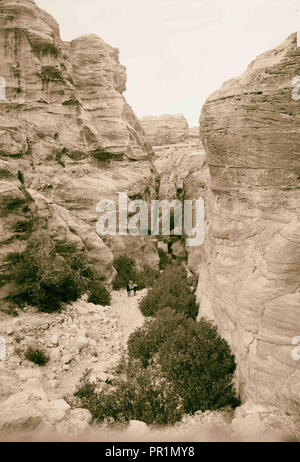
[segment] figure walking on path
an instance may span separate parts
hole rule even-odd
[[[131,297],[132,292],[134,297],[135,295],[136,297],[136,293],[138,288],[137,284],[133,283],[133,282],[131,279],[126,285],[126,289],[128,297]]]
[[[131,293],[133,290],[133,281],[131,280],[126,284],[126,288],[128,297],[131,297]]]

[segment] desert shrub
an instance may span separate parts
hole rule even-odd
[[[32,362],[37,365],[42,366],[46,365],[49,360],[49,357],[43,350],[36,348],[29,347],[26,351],[25,354],[25,358],[31,362]]]
[[[71,269],[75,272],[77,277],[81,284],[83,290],[91,290],[94,283],[99,283],[105,281],[105,277],[99,267],[95,265],[90,263],[86,254],[82,251],[79,252],[74,249],[71,251],[65,248],[64,249],[60,249],[60,253],[63,257]]]
[[[160,274],[158,270],[152,269],[149,265],[145,265],[143,269],[144,270],[138,271],[136,270],[133,278],[134,282],[138,285],[138,289],[141,290],[145,288],[149,288],[153,286],[154,282],[158,279],[159,275]]]
[[[131,420],[139,420],[144,422],[149,425],[154,424],[163,424],[174,423],[180,420],[183,414],[183,410],[180,398],[177,396],[173,386],[166,381],[161,375],[158,370],[150,370],[142,368],[139,362],[133,361],[126,364],[124,374],[117,379],[114,384],[114,388],[97,392],[95,384],[90,383],[88,375],[84,376],[75,395],[80,401],[80,406],[87,409],[91,412],[94,422],[99,423],[104,421],[108,422],[112,420],[115,423],[125,423]]]
[[[97,384],[91,383],[87,374],[83,377],[75,394],[78,401],[75,406],[87,408],[91,412],[94,422],[126,423],[131,420],[139,420],[149,424],[172,424],[181,420],[184,413],[193,413],[197,411],[216,410],[227,406],[236,407],[241,403],[232,383],[236,364],[227,342],[220,337],[215,326],[202,318],[199,323],[168,307],[158,312],[157,317],[147,321],[143,327],[136,330],[130,337],[128,343],[128,358],[125,363],[121,363],[116,371],[117,375],[112,384],[113,388],[97,391]]]
[[[220,409],[228,405],[234,408],[239,405],[240,401],[236,394],[232,381],[236,367],[235,358],[231,353],[228,343],[220,337],[215,326],[203,319],[196,323],[191,319],[187,319],[177,328],[176,332],[171,335],[161,344],[158,354],[158,361],[167,379],[172,382],[176,391],[183,400],[184,409],[186,413],[193,413],[199,410],[203,411]]]
[[[57,81],[58,82],[64,82],[64,79],[60,69],[54,66],[46,66],[42,68],[42,70],[40,76],[43,82]]]
[[[135,275],[135,265],[133,260],[127,256],[125,255],[121,255],[121,256],[116,259],[115,259],[113,264],[117,272],[117,275],[113,283],[113,289],[115,290],[119,290],[124,288],[130,279],[134,279]]]
[[[26,204],[26,200],[25,198],[15,197],[7,197],[2,200],[0,206],[0,216],[5,216],[9,214],[9,213],[13,213],[17,211],[20,207],[25,205]]]
[[[65,100],[62,104],[66,106],[79,106],[80,104],[80,103],[76,98],[72,98],[68,100]]]
[[[158,253],[160,260],[159,266],[160,270],[165,270],[165,269],[168,265],[170,261],[168,254],[161,249],[158,249]]]
[[[195,291],[191,281],[187,276],[185,268],[179,265],[169,265],[163,273],[161,273],[158,279],[154,284],[152,288],[147,295],[142,301],[140,305],[140,309],[145,316],[153,316],[160,310],[167,307],[172,307],[175,311],[184,313],[187,316],[196,319],[198,312],[198,306],[196,300]]]
[[[166,308],[161,310],[156,318],[146,321],[142,327],[135,330],[130,336],[128,342],[128,353],[129,357],[140,360],[145,368],[148,366],[153,357],[159,350],[161,346],[169,337],[174,335],[178,327],[184,322],[186,318],[184,314],[174,312],[174,310],[170,308]]]
[[[23,253],[10,255],[9,259],[11,275],[20,288],[18,295],[13,297],[13,301],[20,306],[26,303],[37,307],[40,311],[51,312],[57,311],[61,308],[61,304],[76,300],[83,292],[83,288],[75,271],[71,269],[62,257],[56,254],[55,249],[47,232],[41,231],[33,234],[29,240],[26,250]]]
[[[158,363],[162,372],[168,383],[172,383],[176,394],[181,397],[185,413],[193,413],[199,410],[203,411],[219,409],[228,405],[235,407],[240,404],[231,381],[236,367],[235,360],[226,341],[220,337],[215,326],[203,319],[198,322],[186,317],[181,313],[176,313],[170,309],[166,309],[159,312],[157,317],[147,322],[144,327],[138,329],[130,336],[128,344],[128,353],[130,357],[141,361],[142,365],[146,368]]]
[[[77,406],[86,408],[91,412],[94,422],[112,421],[124,423],[132,420],[140,420],[150,424],[171,424],[181,420],[184,413],[192,414],[197,411],[216,410],[229,406],[234,408],[241,403],[232,383],[233,375],[236,367],[235,360],[226,341],[219,336],[216,328],[209,322],[203,319],[198,323],[171,309],[167,309],[158,313],[158,317],[147,321],[145,326],[131,335],[128,346],[128,360],[119,366],[118,376],[114,379],[112,388],[97,392],[97,385],[90,382],[87,374],[82,379],[75,395],[80,401]]]
[[[88,302],[97,305],[105,306],[109,306],[111,302],[111,297],[109,292],[101,281],[93,281],[90,285],[90,290],[89,295]]]
[[[154,281],[159,277],[159,272],[146,265],[142,271],[138,270],[133,260],[126,255],[122,255],[114,260],[114,266],[117,272],[117,275],[114,281],[113,286],[113,290],[119,290],[124,288],[131,278],[138,286],[139,290],[153,286]]]
[[[50,43],[36,42],[32,42],[31,44],[33,53],[39,57],[50,56],[54,58],[58,58],[60,56],[61,52],[59,48],[54,44]]]

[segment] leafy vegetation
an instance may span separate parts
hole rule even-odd
[[[117,272],[117,275],[114,281],[113,286],[114,290],[124,289],[129,280],[133,280],[138,286],[139,290],[151,287],[156,279],[158,278],[159,272],[145,265],[143,271],[139,271],[136,267],[135,263],[132,259],[125,255],[121,255],[121,256],[114,260],[114,266]]]
[[[43,350],[35,348],[30,347],[26,350],[25,354],[25,358],[31,362],[32,362],[37,365],[41,366],[45,366],[49,360],[49,357]]]
[[[55,44],[42,42],[32,42],[31,45],[33,53],[37,56],[40,57],[50,56],[54,58],[58,58],[60,56],[61,52],[60,50]]]
[[[54,66],[44,66],[41,71],[40,76],[43,82],[57,81],[58,82],[64,82],[64,79],[60,69]]]
[[[88,302],[97,305],[105,306],[109,306],[111,302],[111,298],[110,294],[104,285],[101,281],[93,281],[90,285],[90,290],[89,295]]]
[[[128,361],[123,368],[123,374],[118,377],[114,383],[114,388],[111,390],[104,390],[98,393],[96,385],[91,383],[87,374],[83,377],[75,394],[80,401],[80,406],[89,409],[92,415],[94,422],[99,423],[103,422],[112,423],[125,423],[131,420],[137,420],[142,421],[148,424],[163,424],[174,423],[180,420],[183,414],[183,410],[179,396],[176,395],[174,388],[161,376],[157,370],[152,371],[142,368],[139,362],[135,361]]]
[[[168,266],[164,272],[160,274],[159,278],[155,281],[153,286],[146,297],[142,301],[140,305],[140,309],[145,316],[153,316],[160,310],[164,308],[171,307],[177,312],[182,312],[187,316],[196,319],[198,312],[198,306],[196,300],[194,282],[192,278],[188,278],[185,268],[183,266],[174,264]]]
[[[165,270],[165,269],[170,263],[170,259],[167,253],[162,250],[163,249],[158,249],[158,253],[160,260],[159,266],[160,270]]]
[[[136,330],[130,337],[128,343],[128,360],[119,366],[119,374],[113,383],[113,387],[99,392],[96,384],[91,383],[87,373],[82,379],[75,395],[79,400],[79,406],[89,409],[95,422],[125,423],[133,419],[143,421],[148,424],[171,424],[181,420],[184,413],[194,413],[198,411],[215,410],[230,406],[234,408],[240,404],[240,400],[237,396],[232,381],[236,366],[235,360],[226,341],[219,336],[216,327],[204,319],[197,322],[174,310],[167,308],[158,312],[157,317],[147,321],[143,327]]]
[[[47,231],[43,230],[38,232],[33,233],[24,252],[9,255],[9,272],[8,279],[14,280],[19,285],[19,291],[17,295],[12,296],[12,301],[21,307],[26,303],[37,307],[40,311],[49,312],[59,311],[63,303],[74,301],[83,293],[84,287],[77,273],[68,264],[64,259],[55,252],[55,247],[51,240]]]
[[[79,106],[80,104],[80,103],[77,98],[72,98],[68,100],[65,100],[62,104],[66,106]]]

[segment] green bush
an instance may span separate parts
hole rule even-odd
[[[90,285],[90,290],[89,295],[88,302],[97,305],[105,306],[109,306],[111,302],[111,298],[110,294],[104,285],[101,281],[93,281]]]
[[[236,394],[232,381],[236,366],[235,360],[226,341],[219,336],[216,327],[203,319],[199,322],[188,319],[181,324],[173,335],[168,337],[166,341],[162,343],[158,353],[158,360],[163,372],[168,380],[172,382],[177,393],[182,397],[185,413],[193,413],[197,411],[216,410],[229,405],[234,408],[239,405],[240,401]]]
[[[57,311],[61,308],[61,304],[75,301],[83,292],[83,286],[76,273],[66,262],[62,257],[56,254],[54,245],[46,231],[41,231],[33,234],[29,241],[26,249],[23,253],[10,255],[9,260],[11,279],[15,280],[19,287],[19,293],[11,299],[21,307],[26,303],[37,307],[40,311],[49,312]]]
[[[158,253],[160,260],[159,266],[160,270],[165,270],[165,269],[168,265],[170,263],[170,259],[167,253],[162,250],[163,249],[158,249]]]
[[[119,290],[125,288],[126,285],[130,279],[134,279],[136,274],[134,261],[132,259],[125,255],[121,255],[121,256],[116,259],[115,259],[113,264],[117,272],[117,275],[113,283],[113,289],[115,290]]]
[[[159,272],[159,271],[153,269],[149,266],[145,265],[143,270],[141,271],[136,271],[133,280],[137,285],[139,290],[152,287],[154,283],[158,278],[160,273]]]
[[[91,412],[94,422],[98,423],[105,422],[109,422],[113,419],[113,423],[125,423],[131,420],[137,420],[142,421],[149,425],[174,423],[182,418],[183,410],[180,399],[176,394],[174,387],[161,377],[158,370],[147,370],[142,368],[139,362],[134,361],[126,364],[125,368],[124,375],[116,380],[113,389],[96,392],[96,384],[91,384],[87,374],[83,377],[77,390],[75,396],[80,399],[80,406],[87,409]]]
[[[186,318],[182,313],[176,313],[170,309],[166,309],[159,312],[157,317],[147,322],[144,327],[138,329],[130,336],[128,344],[128,353],[130,357],[141,361],[142,365],[146,368],[158,363],[162,372],[168,383],[172,383],[176,394],[182,398],[185,413],[193,413],[197,411],[214,410],[219,409],[228,405],[235,407],[240,404],[231,381],[236,367],[234,358],[226,341],[219,336],[215,326],[203,319],[199,322]]]
[[[41,57],[50,56],[54,58],[58,58],[60,56],[61,52],[59,48],[54,44],[48,43],[44,43],[35,42],[31,43],[33,53],[39,57]]]
[[[160,311],[155,318],[147,321],[143,327],[136,330],[130,337],[128,343],[128,360],[120,364],[112,388],[97,392],[97,386],[89,381],[88,374],[84,376],[75,395],[81,401],[75,405],[89,409],[96,423],[111,421],[124,423],[133,419],[143,421],[149,424],[171,424],[181,420],[184,413],[192,414],[198,411],[217,410],[226,406],[237,407],[241,402],[237,396],[232,381],[236,366],[234,358],[226,341],[219,336],[216,327],[202,318],[199,323],[169,308]]]
[[[43,82],[57,81],[58,82],[64,82],[64,79],[62,75],[61,70],[54,66],[46,66],[44,67],[43,67],[40,75]]]
[[[133,260],[125,255],[123,255],[114,260],[114,266],[117,272],[117,275],[114,281],[113,285],[113,289],[116,290],[124,289],[129,280],[133,280],[138,286],[138,289],[141,290],[152,286],[154,282],[159,276],[159,272],[145,265],[143,271],[139,271],[136,266]]]
[[[37,365],[42,366],[46,365],[49,360],[49,356],[43,351],[39,349],[35,349],[30,347],[26,350],[25,354],[25,358],[31,362],[32,362]]]
[[[153,357],[159,350],[161,346],[169,337],[174,335],[179,326],[184,323],[186,319],[185,315],[181,313],[176,313],[173,309],[168,308],[160,310],[156,318],[146,321],[142,327],[135,330],[130,336],[128,342],[128,353],[129,357],[140,360],[145,368],[148,366]]]
[[[169,265],[166,269],[164,273],[161,273],[158,279],[154,284],[152,288],[147,295],[142,301],[140,305],[140,309],[145,316],[153,316],[161,309],[169,307],[174,309],[175,311],[184,313],[187,316],[196,319],[198,312],[198,306],[196,300],[195,291],[191,281],[187,276],[186,270],[181,265]]]

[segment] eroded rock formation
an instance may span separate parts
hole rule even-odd
[[[150,145],[155,146],[174,144],[187,141],[189,134],[189,127],[187,121],[183,115],[179,114],[179,115],[149,116],[142,117],[141,122],[145,132],[147,141]]]
[[[291,414],[299,413],[300,379],[299,363],[292,358],[292,338],[300,334],[300,103],[292,99],[292,79],[300,73],[300,50],[296,42],[296,34],[292,34],[287,40],[275,49],[263,54],[253,61],[241,77],[226,82],[221,89],[210,96],[204,106],[200,121],[202,139],[208,158],[210,182],[206,198],[206,238],[202,253],[198,293],[200,305],[200,315],[208,316],[216,321],[223,336],[230,342],[237,359],[240,388],[244,399],[280,407]]]
[[[32,0],[0,0],[0,74],[6,80],[6,100],[0,102],[0,170],[1,216],[1,265],[11,249],[18,250],[20,246],[12,229],[12,220],[19,221],[23,219],[22,203],[25,190],[35,204],[35,211],[51,221],[52,236],[56,242],[74,243],[85,248],[92,260],[101,262],[109,281],[113,275],[113,241],[110,250],[97,234],[95,226],[97,218],[96,205],[102,199],[116,199],[118,192],[127,192],[129,197],[138,195],[147,198],[154,192],[151,159],[152,151],[146,142],[142,127],[124,98],[123,93],[126,87],[126,70],[119,62],[119,52],[94,35],[81,37],[68,44],[60,39],[58,24],[50,15],[42,10]],[[159,264],[155,246],[144,237],[138,240],[140,252],[134,251],[141,263],[145,256],[155,265]],[[123,238],[122,245],[130,256],[130,247]],[[18,180],[18,171],[22,172],[23,184]]]
[[[182,200],[196,200],[203,196],[208,179],[208,171],[205,153],[203,146],[200,140],[199,127],[194,127],[187,130],[183,142],[176,142],[178,136],[175,131],[175,124],[173,127],[175,132],[170,132],[167,139],[168,143],[162,144],[163,140],[161,136],[161,122],[165,117],[157,118],[158,123],[151,126],[154,155],[152,160],[156,173],[158,188],[158,193],[160,200],[165,200],[172,201],[177,199]],[[190,248],[188,253],[183,240],[178,241],[174,238],[166,239],[171,245],[172,255],[177,258],[184,258],[188,255],[188,263],[189,267],[193,273],[198,274],[200,263],[200,247]],[[170,121],[177,120],[177,116],[168,116]],[[187,123],[183,117],[186,127]],[[148,120],[146,116],[143,120]],[[153,120],[150,116],[149,120]]]

